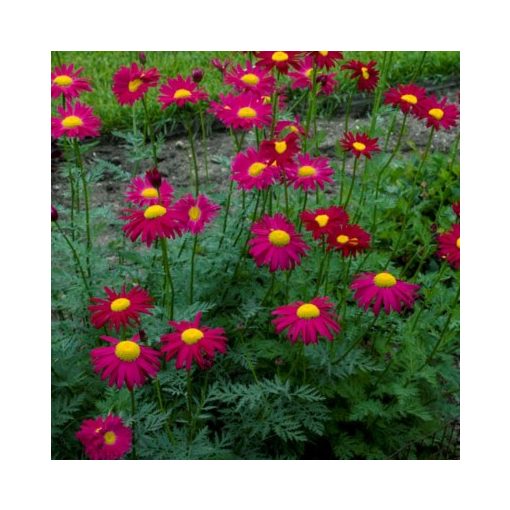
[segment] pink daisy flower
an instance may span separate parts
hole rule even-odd
[[[283,167],[291,163],[294,157],[301,149],[298,136],[292,132],[283,138],[279,138],[271,140],[263,140],[260,146],[260,152],[267,161],[276,162],[277,166]]]
[[[385,95],[384,103],[399,107],[403,113],[414,112],[418,106],[426,97],[426,89],[412,84],[407,85],[399,85],[395,88],[391,88]]]
[[[168,206],[171,202],[173,198],[174,190],[171,184],[166,180],[162,178],[159,190],[154,186],[146,175],[145,177],[136,177],[132,179],[126,190],[126,199],[133,204],[140,206],[148,206],[155,205],[160,203]]]
[[[299,62],[296,68],[296,72],[289,72],[288,75],[292,80],[291,85],[291,89],[304,89],[312,87],[312,76],[314,65],[314,59],[312,56],[308,56],[303,60]]]
[[[270,95],[273,93],[275,82],[275,78],[270,75],[264,70],[258,67],[254,66],[247,60],[244,69],[240,64],[230,70],[230,72],[224,75],[224,79],[225,83],[234,86],[239,92],[253,92],[256,96]]]
[[[332,311],[334,305],[330,302],[328,297],[317,297],[308,302],[299,301],[275,309],[271,314],[277,316],[272,321],[278,334],[288,328],[287,336],[293,344],[299,339],[306,345],[318,343],[319,336],[324,337],[331,342],[334,337],[341,329],[336,317]]]
[[[357,84],[358,91],[365,91],[369,92],[374,90],[377,86],[379,78],[379,71],[375,68],[376,64],[376,61],[371,61],[366,64],[356,60],[352,60],[341,66],[341,70],[352,70],[351,79],[358,79]]]
[[[374,315],[378,315],[382,306],[387,315],[393,310],[400,313],[403,307],[411,308],[416,300],[418,291],[421,286],[398,280],[391,274],[387,272],[380,273],[365,273],[356,276],[350,288],[355,291],[354,299],[355,298],[359,307],[364,308],[365,312],[372,305]]]
[[[301,235],[297,233],[293,225],[281,214],[278,213],[273,216],[266,215],[252,225],[251,232],[256,236],[249,241],[249,252],[258,266],[268,265],[270,271],[293,269],[297,265],[301,264],[301,259],[310,248],[302,239]]]
[[[211,328],[207,326],[200,326],[202,312],[198,312],[193,321],[170,321],[169,323],[175,331],[161,336],[161,353],[165,353],[167,362],[175,357],[176,359],[175,365],[177,369],[185,368],[186,370],[190,370],[194,360],[202,369],[210,367],[216,351],[220,353],[225,353],[227,348],[227,339],[225,335],[225,331],[221,328]]]
[[[280,172],[279,168],[275,165],[270,164],[265,155],[251,147],[245,151],[237,154],[232,163],[232,170],[231,179],[237,182],[238,189],[249,190],[255,188],[260,190],[265,189],[275,183],[278,178]]]
[[[229,94],[225,96],[220,94],[220,102],[211,102],[211,107],[210,111],[224,124],[235,129],[249,130],[256,126],[260,128],[266,126],[270,125],[272,112],[270,104],[264,104],[262,100],[250,93],[243,93],[236,96]]]
[[[258,59],[257,66],[270,70],[275,68],[283,74],[287,74],[290,65],[295,68],[300,64],[298,58],[300,52],[294,51],[259,51],[254,53]]]
[[[420,103],[416,109],[416,113],[419,118],[426,120],[426,127],[432,127],[436,130],[442,128],[447,130],[457,125],[457,123],[459,116],[459,108],[454,104],[448,104],[446,97],[439,101],[435,96],[429,96]]]
[[[343,208],[339,206],[331,206],[327,208],[319,208],[313,211],[308,210],[301,212],[301,217],[305,229],[311,232],[314,239],[319,239],[323,236],[327,235],[334,229],[349,222],[349,216]]]
[[[282,120],[277,122],[275,128],[275,134],[277,138],[282,138],[291,132],[299,136],[305,136],[305,130],[300,121],[299,115],[296,115],[294,121],[286,120]]]
[[[120,105],[126,104],[131,105],[143,97],[146,92],[152,87],[157,87],[160,77],[159,71],[155,68],[151,68],[146,70],[142,67],[139,67],[137,63],[132,63],[130,67],[123,66],[114,74],[113,79],[112,89]]]
[[[446,260],[453,268],[458,269],[460,268],[460,224],[453,224],[450,230],[437,236],[439,245],[438,256],[442,259]]]
[[[460,202],[454,202],[452,205],[452,210],[457,217],[460,217]]]
[[[314,190],[318,187],[323,190],[325,183],[333,184],[331,177],[335,171],[329,165],[329,159],[322,157],[313,158],[308,154],[298,155],[296,162],[285,167],[285,171],[289,181],[295,189]]]
[[[166,84],[162,85],[158,99],[164,109],[168,108],[170,105],[175,104],[180,107],[182,107],[188,103],[192,104],[202,100],[207,100],[208,96],[204,91],[200,89],[196,83],[189,77],[183,78],[180,74],[175,78],[169,78]]]
[[[320,69],[324,68],[329,69],[335,66],[338,60],[343,60],[343,53],[340,51],[313,51],[315,52],[310,52],[316,62],[318,68]]]
[[[132,444],[132,429],[124,425],[122,419],[117,416],[109,415],[105,418],[99,417],[95,419],[88,419],[83,421],[79,430],[76,434],[76,438],[81,442],[85,449],[86,455],[93,460],[116,460],[121,458],[130,451]]]
[[[121,327],[135,327],[140,324],[140,319],[139,315],[143,313],[151,315],[150,308],[153,308],[153,299],[145,290],[137,285],[127,292],[124,285],[119,293],[114,290],[107,287],[103,288],[108,298],[102,298],[92,297],[90,300],[92,304],[88,308],[91,313],[91,323],[98,329],[106,325],[110,328],[114,328],[118,332]]]
[[[174,208],[167,205],[155,204],[143,209],[124,209],[124,215],[120,218],[127,222],[122,228],[126,235],[134,242],[140,236],[142,242],[146,243],[148,247],[158,238],[173,238],[182,235],[183,227],[179,220],[176,216]]]
[[[356,224],[345,224],[333,226],[328,234],[328,249],[333,250],[341,251],[344,257],[352,256],[356,256],[370,247],[371,235]]]
[[[180,198],[174,205],[175,215],[184,227],[185,230],[195,234],[202,232],[207,224],[213,221],[221,207],[207,198],[205,195],[199,195],[196,199],[191,193]]]
[[[330,73],[328,74],[321,74],[317,76],[317,83],[319,84],[320,88],[318,93],[324,95],[328,96],[332,94],[337,86],[337,82],[334,73]]]
[[[160,368],[159,352],[149,347],[139,344],[140,338],[138,333],[132,339],[126,340],[121,340],[113,337],[105,336],[99,337],[103,340],[110,343],[110,346],[92,349],[91,354],[91,360],[95,372],[101,375],[102,380],[108,379],[108,385],[112,386],[116,385],[119,390],[125,384],[130,391],[136,386],[142,386],[148,377],[155,377]]]
[[[65,108],[61,107],[57,107],[58,116],[51,119],[51,134],[53,138],[59,138],[65,136],[71,138],[77,138],[82,139],[89,136],[96,137],[100,135],[100,129],[101,123],[100,119],[95,116],[91,107],[75,102],[74,104],[68,103]]]
[[[362,155],[371,160],[371,153],[381,151],[377,144],[378,138],[370,138],[364,133],[357,133],[347,132],[340,141],[342,146],[345,151],[350,151],[357,159]]]
[[[84,78],[80,78],[83,68],[74,69],[74,64],[64,65],[60,66],[56,66],[54,70],[51,74],[51,97],[56,98],[62,95],[66,98],[76,98],[83,92],[91,91],[92,89],[88,80]]]

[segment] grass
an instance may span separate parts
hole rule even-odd
[[[83,101],[92,106],[96,114],[101,118],[103,125],[102,134],[109,134],[114,130],[128,129],[133,125],[132,108],[118,104],[111,90],[112,75],[119,67],[137,60],[138,52],[57,52],[52,52],[52,67],[60,63],[73,63],[77,66],[84,66],[84,75],[91,79],[94,91],[83,95]],[[147,52],[147,66],[154,66],[159,69],[164,79],[179,74],[188,75],[196,67],[201,67],[205,71],[202,85],[213,99],[221,92],[227,92],[228,88],[223,83],[221,73],[210,64],[211,58],[229,59],[237,64],[248,58],[240,52],[186,52]],[[460,52],[427,52],[420,75],[423,83],[447,81],[459,76],[460,67]],[[392,66],[389,75],[389,82],[393,84],[409,82],[413,79],[423,57],[423,52],[393,52]],[[339,87],[337,92],[319,103],[320,113],[334,115],[343,100],[343,96],[352,84],[346,77],[346,73],[342,72],[339,76]],[[155,99],[158,91],[150,90],[149,103],[153,120],[161,123],[168,115],[160,109]],[[381,62],[383,52],[345,52],[344,56],[348,60],[353,58],[365,61],[372,59]],[[138,104],[134,115],[142,115],[141,108]],[[290,100],[303,92],[298,91],[289,95]]]

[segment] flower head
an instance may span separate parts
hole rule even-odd
[[[76,434],[76,438],[84,445],[86,455],[93,460],[116,460],[121,458],[131,449],[132,443],[132,429],[124,425],[122,419],[117,416],[109,415],[105,418],[101,417],[94,419],[83,420],[80,429]]]
[[[358,79],[357,84],[358,91],[365,91],[369,92],[374,90],[378,84],[379,72],[375,67],[377,62],[371,61],[365,64],[356,60],[352,60],[341,66],[341,70],[352,70],[350,78],[353,79]]]
[[[454,213],[457,217],[460,217],[460,201],[459,201],[452,203],[452,209]]]
[[[295,68],[298,66],[299,51],[259,51],[254,53],[258,59],[257,66],[269,69],[277,68],[282,74],[287,74],[290,65]]]
[[[162,176],[156,167],[155,167],[151,169],[147,171],[146,170],[145,176],[152,186],[158,190],[161,186],[162,182]]]
[[[227,59],[223,61],[217,58],[213,58],[210,63],[218,70],[223,74],[225,73],[231,62]]]
[[[170,204],[173,198],[174,189],[170,183],[164,179],[161,180],[159,188],[155,187],[149,178],[146,176],[144,177],[136,177],[132,179],[126,190],[126,199],[132,203],[139,206],[150,206],[160,204],[167,206]]]
[[[260,151],[264,158],[272,163],[276,162],[277,166],[282,167],[292,162],[293,158],[300,150],[299,138],[295,133],[291,132],[283,138],[278,138],[271,140],[263,140],[260,146]]]
[[[426,97],[426,90],[422,87],[411,84],[407,85],[399,85],[395,88],[391,88],[385,95],[384,103],[399,107],[403,113],[415,112],[419,105]]]
[[[127,292],[124,285],[119,293],[114,290],[107,287],[103,288],[108,298],[103,298],[91,297],[91,304],[88,308],[91,313],[91,322],[93,326],[99,329],[105,325],[118,331],[122,326],[127,327],[134,327],[141,323],[139,315],[143,313],[151,315],[150,308],[153,308],[153,301],[151,297],[145,290],[137,285]]]
[[[256,126],[260,128],[271,124],[271,104],[264,104],[263,100],[250,93],[243,93],[238,95],[229,94],[225,96],[220,94],[220,102],[211,102],[211,111],[225,126],[237,129],[249,130]]]
[[[335,66],[338,60],[343,60],[343,53],[340,51],[314,51],[309,53],[311,54],[315,60],[317,67],[320,69],[324,68],[329,69]]]
[[[159,71],[155,68],[146,69],[133,62],[130,67],[123,66],[114,74],[113,79],[112,89],[120,105],[126,104],[131,105],[143,97],[150,87],[157,87],[160,77]]]
[[[92,89],[88,80],[80,77],[80,76],[83,71],[82,67],[75,69],[73,64],[65,65],[57,66],[51,74],[51,97],[56,98],[62,95],[66,98],[77,98],[82,92],[91,91]]]
[[[249,252],[258,266],[269,265],[269,271],[273,272],[279,269],[284,270],[292,269],[301,263],[301,257],[305,255],[310,248],[302,239],[301,235],[297,233],[293,225],[282,214],[278,213],[273,216],[266,215],[252,225],[251,230],[255,237],[249,241]]]
[[[174,104],[181,107],[189,103],[196,103],[202,100],[206,100],[208,97],[207,93],[201,90],[197,85],[190,77],[184,78],[180,75],[175,78],[169,78],[166,83],[162,85],[158,99],[158,101],[162,104],[162,108],[165,109],[171,105]]]
[[[225,331],[221,328],[211,328],[207,326],[200,326],[202,312],[198,312],[193,321],[170,321],[169,323],[175,331],[168,334],[162,335],[161,340],[162,345],[161,352],[165,355],[167,361],[175,357],[176,359],[175,365],[177,369],[185,368],[186,370],[190,370],[194,360],[201,368],[207,368],[213,359],[216,351],[220,353],[225,353],[227,348],[227,339],[225,335]]]
[[[317,82],[320,86],[319,93],[327,96],[332,94],[336,88],[337,82],[335,77],[335,73],[324,73],[317,76]]]
[[[290,133],[294,133],[300,136],[305,136],[305,130],[300,122],[300,118],[297,114],[294,121],[288,120],[281,120],[276,123],[275,130],[275,135],[279,138],[285,136]]]
[[[327,208],[319,208],[313,211],[309,210],[306,210],[301,213],[301,218],[303,222],[305,229],[311,232],[314,239],[318,239],[329,234],[332,230],[348,223],[349,217],[346,211],[341,206],[331,206]]]
[[[267,188],[276,182],[280,171],[277,165],[271,164],[265,155],[251,147],[245,151],[237,154],[232,163],[232,170],[231,179],[236,181],[239,189],[248,190],[255,188],[260,190]]]
[[[416,300],[418,291],[420,286],[402,281],[395,278],[391,273],[385,272],[379,273],[365,273],[356,276],[350,288],[355,291],[354,299],[356,299],[358,306],[367,310],[372,305],[374,315],[378,315],[382,307],[387,315],[393,310],[400,313],[404,307],[411,308]]]
[[[221,207],[207,198],[205,195],[199,195],[195,198],[191,193],[182,197],[174,204],[175,216],[179,219],[185,230],[195,234],[202,232],[207,224],[213,221]]]
[[[372,152],[379,152],[380,150],[377,143],[378,138],[370,138],[364,133],[357,133],[347,132],[340,141],[342,146],[345,151],[349,151],[357,158],[363,155],[370,160]]]
[[[59,138],[65,136],[71,138],[77,138],[82,139],[89,136],[94,137],[99,136],[101,123],[100,119],[95,116],[91,107],[75,102],[74,104],[68,103],[65,108],[61,107],[57,107],[58,116],[51,119],[51,133],[53,138]]]
[[[460,265],[460,224],[457,223],[452,225],[451,229],[445,233],[439,234],[437,238],[439,246],[438,252],[438,256],[442,259],[446,260],[450,265],[456,269],[459,269]]]
[[[319,188],[324,189],[325,183],[333,183],[332,175],[334,174],[334,170],[329,165],[329,159],[322,157],[313,158],[308,154],[303,154],[297,156],[297,161],[285,167],[285,171],[289,181],[295,189],[312,190]]]
[[[108,379],[108,386],[116,386],[120,389],[125,384],[130,391],[136,386],[142,386],[148,377],[154,377],[158,372],[160,368],[159,352],[149,347],[139,344],[139,335],[137,334],[130,339],[122,340],[113,337],[105,336],[99,337],[103,340],[112,344],[106,347],[99,347],[91,350],[91,360],[95,372],[101,375],[102,380]]]
[[[291,85],[291,89],[301,89],[312,88],[312,82],[314,66],[314,59],[312,56],[308,56],[298,63],[294,72],[289,72],[288,75],[292,80]]]
[[[144,209],[125,209],[121,218],[127,222],[122,228],[126,235],[134,242],[140,236],[142,241],[149,247],[157,238],[174,238],[182,234],[183,226],[176,216],[174,208],[167,205],[157,204],[148,206]]]
[[[272,321],[278,334],[288,328],[287,335],[291,342],[294,343],[299,339],[305,344],[318,343],[318,337],[321,336],[331,341],[340,330],[340,326],[332,310],[335,306],[330,302],[328,297],[315,297],[308,302],[299,301],[275,309],[271,314],[277,316]]]
[[[337,225],[331,228],[328,234],[328,248],[331,250],[341,251],[344,257],[351,256],[355,256],[364,251],[370,246],[371,237],[367,232],[357,225],[353,224],[345,224],[341,225]]]
[[[457,125],[457,123],[459,116],[459,108],[454,104],[448,104],[446,97],[439,101],[435,96],[429,96],[420,103],[416,109],[416,113],[419,118],[426,120],[427,127],[431,127],[436,130],[442,128],[447,130]]]
[[[267,71],[259,67],[253,66],[248,60],[243,68],[240,64],[232,68],[229,73],[224,74],[224,79],[225,83],[234,86],[239,92],[252,92],[258,96],[271,95],[274,89],[275,83],[275,78],[270,75]]]

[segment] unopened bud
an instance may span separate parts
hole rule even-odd
[[[200,68],[194,68],[192,72],[192,76],[193,82],[198,83],[199,83],[202,81],[204,74],[203,70]]]
[[[150,183],[154,188],[159,189],[161,185],[162,179],[162,177],[157,168],[156,167],[146,172],[145,176]]]
[[[147,59],[146,56],[145,52],[139,52],[138,57],[139,60],[142,65],[145,65]]]
[[[56,222],[58,219],[58,213],[57,209],[53,206],[51,206],[51,221]]]

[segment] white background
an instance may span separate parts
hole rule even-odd
[[[97,1],[10,2],[0,17],[1,57],[1,156],[2,281],[1,388],[2,489],[3,508],[102,509],[156,509],[164,507],[209,508],[386,508],[397,509],[510,508],[508,492],[508,418],[509,288],[508,223],[509,185],[508,80],[508,16],[500,10],[503,2],[485,1],[475,8],[471,2],[412,1],[302,2],[293,1],[209,2]],[[51,50],[274,50],[279,48],[293,50],[461,50],[462,114],[461,164],[462,172],[462,362],[461,461],[186,461],[90,462],[50,460],[50,98],[49,74]]]

